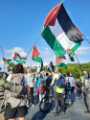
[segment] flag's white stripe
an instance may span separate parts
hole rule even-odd
[[[63,32],[63,31],[57,20],[56,21],[56,22],[54,26],[50,26],[50,28],[53,34],[56,36],[61,35],[59,34]]]
[[[65,50],[73,48],[75,45],[76,44],[72,41],[68,39],[68,38],[62,29],[58,22],[57,20],[54,26],[50,26],[50,28],[52,32],[57,39],[58,41],[62,46]]]
[[[65,50],[72,49],[75,45],[75,43],[69,40],[67,36],[66,36],[64,32],[62,33],[58,36],[57,35],[57,39],[61,45],[62,45]]]

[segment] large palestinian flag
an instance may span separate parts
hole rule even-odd
[[[67,13],[63,5],[63,4],[59,5],[58,5],[52,10],[51,11],[47,17],[45,21],[44,28],[42,34],[43,37],[49,45],[54,51],[56,55],[56,56],[63,57],[66,53],[67,52],[69,51],[69,55],[71,53],[75,53],[75,52],[78,48],[80,45],[82,41],[83,40],[82,35],[78,28],[74,25]]]

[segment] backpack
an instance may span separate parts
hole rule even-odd
[[[69,81],[68,81],[65,86],[66,91],[70,91],[71,90],[71,86]]]
[[[57,79],[55,85],[58,87],[62,87],[62,89],[65,85],[65,80],[64,76],[60,76],[58,80]]]

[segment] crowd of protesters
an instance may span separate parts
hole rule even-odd
[[[22,100],[22,96],[28,95],[28,98],[30,98],[30,102],[33,106],[35,100],[35,96],[37,96],[39,103],[45,94],[49,95],[50,93],[50,91],[52,91],[51,93],[54,97],[55,95],[55,112],[58,113],[62,110],[64,112],[66,112],[67,108],[65,101],[68,101],[68,104],[72,105],[75,101],[77,96],[81,98],[83,94],[84,105],[85,104],[88,113],[89,112],[90,112],[88,103],[87,99],[89,87],[89,77],[86,72],[84,72],[84,76],[81,78],[82,80],[81,84],[77,83],[75,79],[71,73],[66,74],[60,73],[56,68],[56,71],[52,63],[50,67],[49,67],[47,71],[35,72],[31,72],[30,68],[29,68],[26,70],[24,70],[24,67],[20,64],[18,64],[9,74],[7,78],[7,80],[10,84],[10,89],[9,96],[7,99],[7,103],[8,103],[5,111],[5,115],[4,115],[6,120],[16,120],[17,117],[18,119],[19,120],[25,120],[25,116],[27,115],[28,111],[28,106],[24,100],[24,97]]]

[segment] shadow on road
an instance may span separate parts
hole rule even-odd
[[[43,112],[39,110],[39,111],[36,111],[38,109],[37,105],[38,107],[38,103],[37,96],[34,102],[34,105],[36,105],[36,108],[34,112],[35,112],[35,111],[37,112],[35,113],[34,114],[30,120],[44,120],[44,119],[47,115],[47,114],[51,112],[51,109],[52,111],[54,107],[54,103],[50,104],[49,106],[50,106],[47,112]],[[30,116],[26,117],[29,118],[29,117]],[[30,111],[30,113],[29,116],[31,113]]]
[[[43,120],[47,115],[50,111],[46,112],[37,111],[39,112],[35,113],[33,117],[32,116],[32,120]]]
[[[47,114],[51,112],[51,109],[52,111],[54,107],[51,103],[51,107],[47,110],[49,111],[45,112],[40,111],[36,112],[32,118],[32,120],[43,120],[47,115]]]

